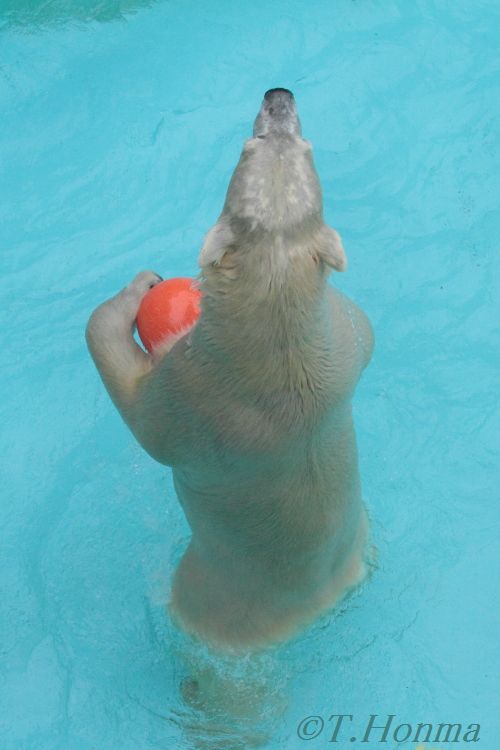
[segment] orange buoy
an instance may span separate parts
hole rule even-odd
[[[149,290],[142,299],[137,316],[137,328],[140,338],[146,349],[150,352],[161,345],[167,343],[169,339],[181,333],[186,333],[196,322],[200,314],[200,308],[201,292],[193,278],[179,277],[162,281]]]

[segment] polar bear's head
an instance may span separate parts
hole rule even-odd
[[[223,211],[217,223],[206,236],[199,260],[200,267],[219,263],[224,254],[233,247],[260,242],[273,243],[276,239],[297,238],[314,246],[316,254],[328,265],[337,270],[344,270],[347,264],[339,233],[323,224],[321,189],[313,161],[311,144],[303,138],[293,94],[287,89],[277,88],[267,91],[254,124],[253,137],[247,140],[229,186]]]

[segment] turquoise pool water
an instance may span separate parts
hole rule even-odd
[[[142,750],[200,748],[417,747],[391,730],[401,723],[462,723],[461,744],[429,741],[425,748],[465,747],[498,750],[498,497],[497,450],[498,282],[492,268],[500,237],[499,198],[500,7],[496,1],[384,2],[357,0],[165,2],[3,0],[0,12],[0,105],[2,364],[2,486],[0,747],[4,750]],[[170,471],[154,463],[133,441],[104,391],[84,346],[83,330],[90,311],[146,267],[168,276],[196,275],[199,244],[221,208],[228,180],[266,88],[285,85],[295,92],[305,136],[312,141],[324,191],[326,219],[342,233],[350,264],[348,273],[332,279],[370,315],[378,339],[375,356],[358,389],[354,403],[364,491],[379,552],[378,570],[357,594],[294,641],[261,657],[257,664],[223,665],[241,687],[267,695],[254,726],[204,715],[184,702],[178,687],[186,672],[178,653],[183,643],[163,611],[171,575],[190,533],[175,499]],[[361,743],[371,713],[379,725],[396,715],[385,744],[378,729]],[[332,714],[353,714],[352,724],[331,744]],[[313,740],[317,720],[298,733],[300,721],[311,714],[325,719],[325,731]],[[462,737],[470,723],[480,723],[480,742],[467,744]]]

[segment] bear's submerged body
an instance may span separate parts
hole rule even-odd
[[[344,414],[334,416],[331,420],[344,423],[340,431],[337,426],[322,431],[281,454],[273,465],[274,456],[255,462],[251,470],[226,469],[222,460],[219,467],[225,478],[210,482],[210,475],[203,466],[198,470],[174,469],[175,488],[194,534],[174,578],[171,612],[185,628],[218,647],[234,649],[258,648],[285,639],[330,607],[351,587],[359,583],[364,574],[363,556],[367,537],[367,524],[359,486],[354,433],[350,415],[346,409]],[[329,459],[330,466],[326,471],[320,467]],[[331,467],[331,450],[337,458]]]

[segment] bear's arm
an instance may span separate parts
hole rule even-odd
[[[334,335],[339,334],[339,328],[348,336],[352,336],[353,355],[355,368],[359,370],[358,377],[371,360],[374,347],[374,335],[372,326],[366,314],[349,298],[338,290],[328,286],[328,292],[331,308]]]
[[[175,433],[173,415],[169,415],[169,404],[168,393],[164,396],[161,411],[151,414],[152,399],[150,394],[154,387],[156,371],[160,365],[154,365],[152,357],[141,349],[134,339],[133,334],[138,309],[143,296],[161,278],[151,272],[142,272],[136,276],[132,283],[114,297],[100,305],[91,315],[86,328],[87,345],[108,393],[122,417],[140,444],[155,459],[170,465],[174,459],[170,444]]]

